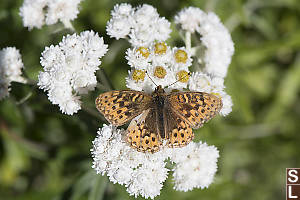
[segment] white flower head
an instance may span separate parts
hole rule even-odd
[[[175,190],[190,190],[193,188],[201,188],[208,187],[212,181],[217,168],[216,165],[218,156],[218,152],[214,146],[209,146],[206,144],[192,142],[184,148],[179,149],[166,147],[155,154],[138,152],[130,147],[124,140],[125,130],[116,128],[112,126],[105,125],[98,130],[98,134],[96,138],[93,142],[93,147],[91,151],[93,159],[93,167],[98,174],[104,175],[106,174],[111,182],[123,185],[127,188],[127,192],[135,197],[140,196],[153,199],[160,194],[164,182],[167,178],[169,169],[165,166],[168,159],[175,163],[174,174]]]
[[[226,76],[228,67],[231,61],[232,56],[234,51],[234,46],[230,35],[226,27],[222,23],[217,15],[211,12],[205,13],[201,9],[193,7],[188,7],[179,12],[175,17],[175,23],[181,26],[180,28],[191,33],[198,32],[201,36],[201,40],[206,49],[204,54],[204,58],[199,60],[204,61],[205,65],[205,72],[214,76],[218,76],[223,78]]]
[[[185,47],[179,47],[181,48],[174,47],[173,50],[173,58],[174,68],[176,68],[178,70],[186,70],[192,65],[192,61],[191,54]]]
[[[144,4],[136,8],[132,8],[129,4],[121,4],[115,6],[112,12],[112,17],[109,21],[106,28],[108,35],[117,39],[129,37],[129,41],[131,45],[137,47],[144,46],[148,47],[152,43],[155,41],[165,41],[169,36],[171,32],[170,26],[170,22],[165,19],[160,17],[156,9],[152,5]]]
[[[125,16],[125,18],[131,15],[134,10],[133,9],[131,5],[126,3],[121,3],[123,4],[118,4],[114,6],[114,10],[111,11],[111,13],[112,17],[119,18],[124,18]]]
[[[185,147],[174,150],[171,159],[176,164],[173,170],[174,182],[174,189],[181,191],[188,191],[194,188],[207,188],[213,181],[214,176],[217,170],[217,160],[219,156],[218,150],[213,146],[209,146],[205,143],[196,143],[192,142]]]
[[[47,4],[47,1],[45,0],[24,0],[22,7],[20,7],[20,15],[22,18],[24,27],[28,27],[30,31],[33,27],[37,28],[41,28],[44,24],[45,15],[44,10]]]
[[[227,73],[228,67],[231,61],[231,58],[234,52],[234,46],[230,35],[228,31],[224,25],[220,21],[217,15],[211,12],[209,12],[205,17],[205,19],[197,29],[197,32],[202,36],[201,40],[203,44],[206,48],[204,59],[205,65],[205,71],[210,74],[224,78]]]
[[[22,17],[24,26],[29,28],[30,31],[33,28],[41,28],[45,24],[49,25],[57,23],[58,21],[65,22],[76,19],[79,12],[78,7],[81,0],[24,0],[24,2],[20,9],[20,16]]]
[[[134,69],[133,67],[133,69],[128,71],[129,75],[130,76],[126,77],[126,84],[127,88],[133,89],[139,91],[143,91],[150,94],[153,90],[153,84],[146,73],[146,70]]]
[[[143,47],[137,47],[139,48],[135,48],[131,49],[132,48],[127,49],[125,58],[128,60],[128,64],[132,67],[137,68],[135,69],[145,70],[149,67],[150,63],[150,56],[149,58],[150,53],[149,48]]]
[[[207,93],[211,92],[211,87],[212,87],[211,83],[212,81],[210,77],[206,74],[201,72],[195,72],[197,73],[192,73],[192,74],[189,80],[189,89],[190,91],[207,92]]]
[[[45,91],[48,91],[49,100],[54,104],[59,105],[61,111],[69,115],[76,113],[80,108],[81,101],[80,100],[80,94],[85,94],[94,89],[97,83],[95,73],[101,63],[100,59],[107,51],[107,45],[105,45],[102,38],[92,31],[86,31],[77,36],[77,34],[69,35],[63,38],[59,45],[46,47],[42,54],[41,61],[44,71],[40,72],[38,79],[38,86]]]
[[[220,114],[223,116],[225,116],[229,114],[230,112],[231,114],[233,103],[231,97],[225,92],[221,92],[220,95],[222,100],[223,106],[221,110],[220,109]]]
[[[195,7],[187,7],[189,8],[185,8],[178,13],[175,17],[175,23],[181,26],[181,29],[194,33],[199,26],[204,17],[205,13],[200,9]]]
[[[46,24],[49,25],[57,23],[59,20],[63,22],[66,21],[75,20],[73,19],[77,18],[78,12],[79,14],[78,6],[81,1],[82,0],[48,0],[46,18]]]
[[[158,66],[165,65],[171,68],[173,68],[174,64],[173,49],[164,42],[157,42],[159,43],[155,43],[150,46],[151,51],[150,58],[153,65],[154,66]]]
[[[14,47],[7,47],[1,50],[0,51],[0,100],[9,95],[10,87],[12,81],[24,83],[26,83],[26,80],[21,76],[22,74],[22,68],[25,68],[24,67],[19,50]]]
[[[126,38],[126,36],[130,33],[131,29],[131,27],[127,18],[112,18],[107,24],[106,28],[107,34],[111,36],[111,37],[115,37],[117,40],[121,38]]]

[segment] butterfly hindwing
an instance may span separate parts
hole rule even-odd
[[[201,92],[178,92],[176,93],[172,93],[167,96],[171,109],[184,119],[185,121],[189,123],[192,128],[198,128],[202,126],[204,122],[206,122],[215,116],[219,112],[222,107],[222,102],[220,98],[212,94]]]
[[[160,135],[158,132],[159,131],[156,123],[154,123],[156,119],[156,114],[157,114],[153,109],[149,108],[141,114],[141,116],[137,119],[133,119],[130,124],[127,130],[127,140],[130,145],[134,148],[135,148],[139,151],[144,152],[149,152],[153,153],[159,151],[161,144],[162,146]]]
[[[112,91],[104,93],[99,95],[95,101],[97,109],[101,112],[108,121],[114,125],[119,126],[124,124],[140,114],[145,110],[146,110],[149,105],[151,101],[151,96],[139,91],[124,90],[122,91]]]
[[[165,123],[165,134],[168,139],[168,146],[171,147],[181,147],[186,145],[191,141],[193,140],[194,136],[191,126],[178,115],[172,110],[167,109],[165,113],[166,118]]]

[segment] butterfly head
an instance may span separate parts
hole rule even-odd
[[[164,94],[165,92],[165,91],[161,85],[160,85],[156,87],[154,93],[157,94]]]

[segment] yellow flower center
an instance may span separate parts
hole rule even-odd
[[[145,71],[143,70],[134,70],[132,75],[132,79],[136,81],[136,82],[140,81],[144,81],[145,75]]]
[[[150,54],[149,50],[147,49],[149,48],[143,47],[139,47],[136,51],[140,53],[143,57],[148,58],[148,57]]]
[[[162,66],[158,66],[155,68],[154,75],[155,76],[162,79],[163,78],[165,77],[167,72],[166,72],[165,68],[162,67]]]
[[[190,73],[184,70],[180,70],[182,71],[177,72],[176,76],[177,74],[177,80],[183,83],[184,83],[188,82],[190,75]]]
[[[167,47],[165,43],[163,42],[159,43],[156,43],[155,45],[155,49],[154,50],[155,54],[165,54],[167,50]]]
[[[183,50],[180,49],[176,51],[175,54],[175,59],[177,63],[186,63],[188,58],[187,52]]]

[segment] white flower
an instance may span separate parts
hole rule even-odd
[[[189,80],[189,89],[190,91],[207,92],[207,93],[211,92],[211,84],[212,80],[211,79],[207,74],[199,72],[195,72],[197,73],[192,73],[192,74]]]
[[[187,7],[189,8],[185,8],[178,13],[175,17],[175,23],[180,25],[183,30],[188,31],[192,33],[194,33],[198,27],[199,27],[202,20],[202,17],[203,19],[205,14],[201,9],[194,7]]]
[[[165,166],[165,162],[161,161],[153,162],[143,161],[141,166],[137,168],[137,169],[133,171],[132,176],[133,181],[129,184],[127,190],[130,195],[134,195],[136,198],[139,194],[145,198],[149,198],[153,199],[160,194],[160,190],[162,189],[163,185],[162,183],[166,180],[168,172],[168,170]]]
[[[76,34],[64,36],[59,45],[46,47],[42,54],[41,61],[44,71],[40,72],[38,79],[38,86],[45,91],[48,91],[49,100],[54,104],[59,105],[61,111],[69,115],[76,113],[80,108],[81,101],[80,100],[80,94],[85,94],[94,89],[97,83],[95,73],[101,63],[100,58],[107,52],[107,45],[104,44],[103,39],[98,36],[98,34],[91,31],[86,31],[78,35]]]
[[[122,129],[118,129],[113,126],[104,125],[103,128],[100,128],[97,136],[93,142],[93,147],[91,151],[93,159],[93,167],[98,174],[107,175],[112,183],[118,183],[125,186],[129,194],[136,197],[140,195],[145,198],[153,198],[159,195],[163,186],[163,182],[167,179],[169,169],[166,167],[166,163],[169,158],[176,163],[174,171],[174,176],[175,188],[178,190],[189,190],[195,187],[200,188],[206,187],[212,182],[216,169],[216,164],[218,156],[218,152],[214,146],[209,146],[206,144],[191,142],[187,147],[176,149],[165,147],[160,151],[154,154],[137,152],[136,150],[129,147],[122,137],[126,131]],[[185,183],[182,181],[188,181]]]
[[[139,76],[144,76],[144,78],[140,77],[140,78],[136,76],[137,72],[137,69],[133,69],[128,71],[129,76],[125,78],[126,80],[126,87],[131,89],[134,90],[139,91],[143,91],[146,93],[151,94],[152,91],[153,93],[153,84],[151,80],[149,78],[147,74],[146,76],[146,71],[139,71],[138,69],[138,73],[142,73],[145,75],[141,75]]]
[[[180,70],[188,70],[188,68],[192,65],[192,61],[191,54],[185,47],[179,47],[181,48],[174,47],[172,51],[173,51],[173,60],[174,66],[172,67],[179,71]]]
[[[223,106],[221,110],[220,109],[220,114],[223,116],[225,116],[229,114],[232,110],[232,107],[233,105],[231,97],[226,93],[225,92],[221,92],[220,95],[222,99]]]
[[[22,76],[21,78],[22,72],[22,68],[25,68],[24,67],[19,50],[14,47],[6,47],[0,51],[0,100],[9,95],[10,87],[12,81],[24,83],[26,83],[26,81]]]
[[[118,4],[114,6],[114,11],[113,9],[111,13],[112,17],[118,18],[121,17],[125,18],[131,15],[133,11],[132,7],[131,5],[126,3],[121,3],[123,4]]]
[[[44,25],[45,14],[43,9],[46,7],[47,1],[43,0],[24,0],[24,2],[21,8],[20,9],[20,15],[22,18],[24,27],[28,27],[30,31],[33,27],[40,28]]]
[[[49,25],[57,23],[58,20],[63,21],[61,22],[73,20],[76,18],[77,18],[78,12],[79,14],[78,6],[81,1],[82,0],[48,0],[47,9],[46,20],[46,24]]]
[[[185,147],[181,148],[175,149],[171,158],[172,161],[176,163],[176,164],[173,170],[174,182],[174,189],[181,191],[186,191],[191,190],[194,188],[207,188],[213,181],[214,176],[217,170],[217,160],[219,156],[218,150],[213,146],[209,146],[205,143],[196,143],[192,142]]]
[[[126,54],[125,58],[128,60],[128,64],[132,67],[136,68],[137,69],[145,70],[149,67],[150,63],[149,64],[150,60],[149,56],[147,57],[143,56],[140,51],[139,48],[134,48],[132,49],[128,48],[126,52]],[[146,47],[144,51],[149,51]]]
[[[129,23],[128,19],[124,18],[112,18],[107,24],[106,28],[107,32],[107,34],[111,36],[111,37],[115,37],[117,40],[121,38],[126,38],[126,36],[130,33],[131,29],[131,27]]]
[[[121,4],[115,6],[112,12],[112,17],[109,21],[106,28],[108,35],[117,39],[129,37],[129,41],[132,45],[136,47],[145,46],[149,46],[152,42],[157,41],[163,41],[167,39],[171,33],[170,24],[165,18],[160,18],[155,8],[149,5],[145,4],[141,6],[136,8],[132,8],[129,4]]]
[[[220,77],[216,76],[217,77],[212,77],[211,80],[211,92],[214,93],[221,93],[219,92],[224,91],[225,88],[224,83],[224,79]]]
[[[58,21],[65,22],[76,19],[79,12],[78,6],[81,0],[24,0],[24,2],[20,9],[20,16],[22,17],[24,26],[29,28],[30,31],[33,28],[41,28],[45,24],[49,25],[57,23]]]
[[[162,18],[158,18],[154,26],[156,29],[154,38],[158,41],[166,41],[168,39],[170,34],[171,34],[172,30],[170,28],[171,24],[168,20],[163,17]]]

